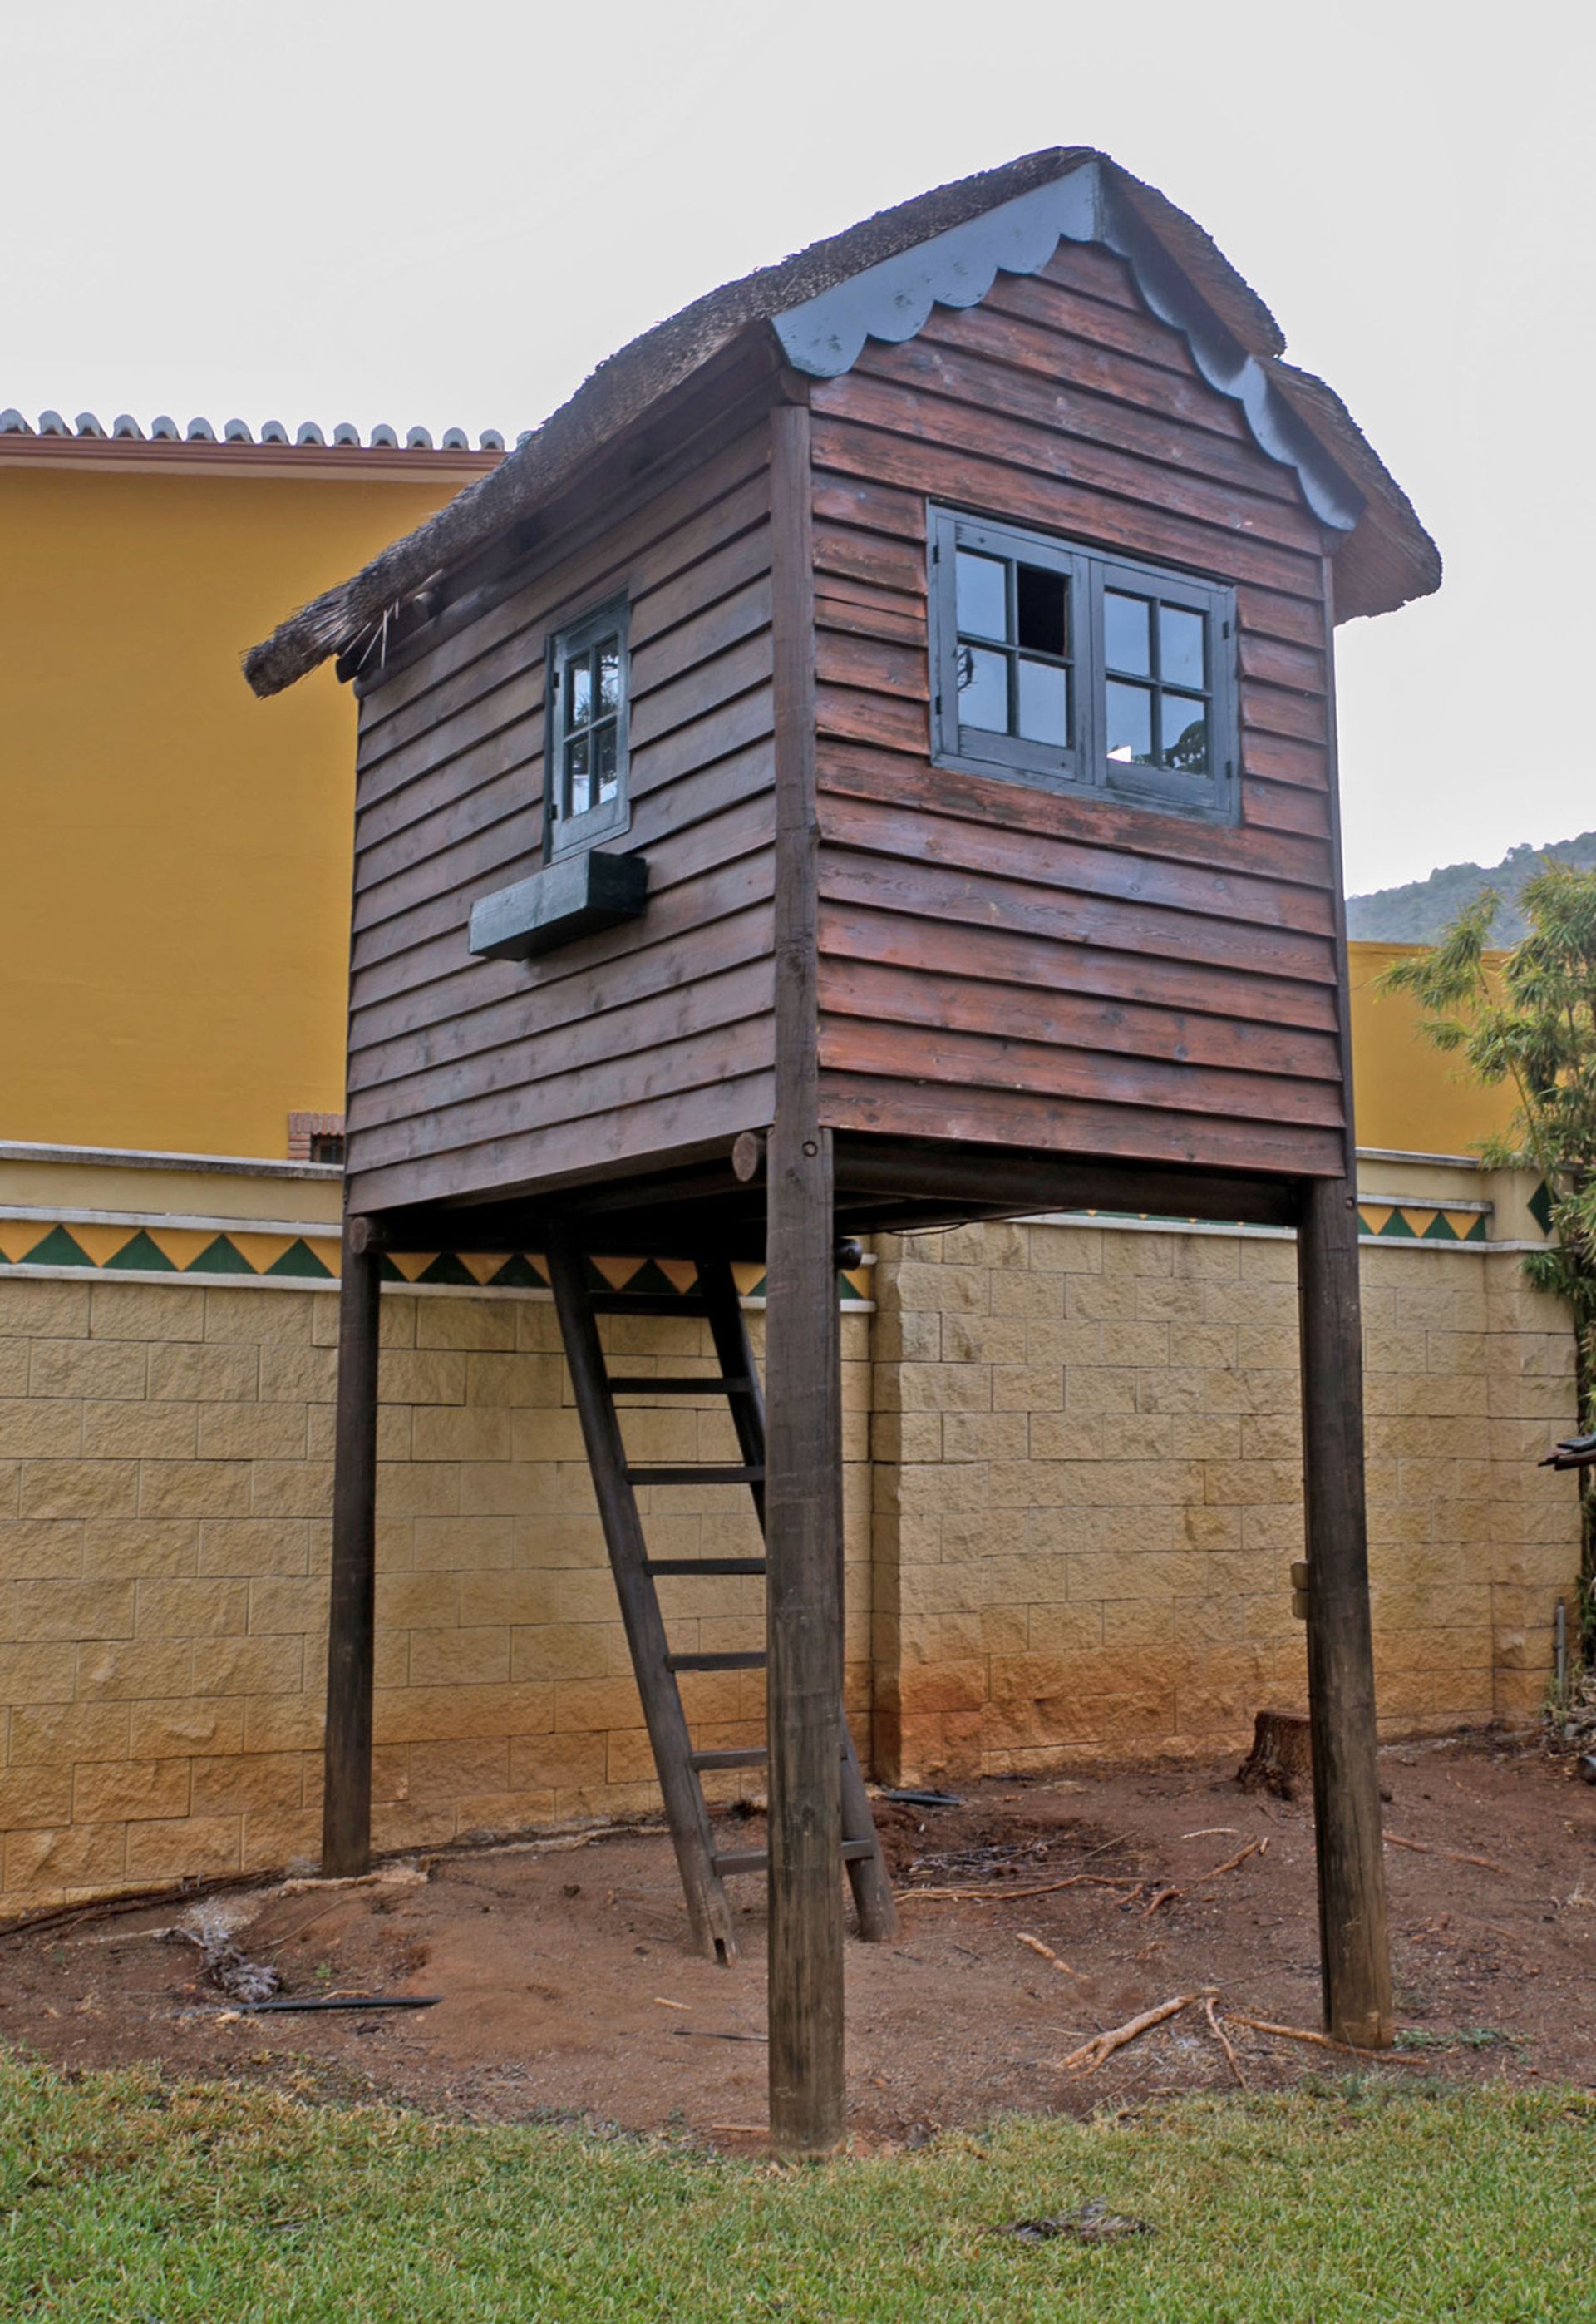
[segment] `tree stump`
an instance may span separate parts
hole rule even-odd
[[[1266,1790],[1276,1796],[1289,1801],[1296,1796],[1297,1787],[1311,1781],[1312,1759],[1309,1720],[1307,1715],[1276,1711],[1258,1711],[1251,1752],[1237,1772],[1236,1782],[1246,1791]]]

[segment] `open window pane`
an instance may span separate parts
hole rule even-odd
[[[1166,604],[1160,606],[1160,676],[1165,684],[1201,690],[1207,685],[1205,648],[1206,620],[1201,613]]]
[[[567,814],[573,816],[586,812],[590,805],[590,748],[588,737],[584,734],[567,743],[565,756],[565,791]]]
[[[1151,675],[1150,615],[1151,608],[1146,601],[1113,591],[1105,591],[1103,599],[1105,660],[1109,669],[1133,675]]]
[[[1004,641],[1008,635],[1006,592],[1007,566],[1000,560],[961,550],[957,555],[957,624],[959,633]]]
[[[1165,767],[1192,773],[1206,772],[1208,765],[1206,704],[1201,699],[1164,693],[1160,699],[1161,757]]]
[[[1152,689],[1109,680],[1106,686],[1106,750],[1109,760],[1147,764],[1155,763],[1152,728]]]
[[[1069,672],[1063,666],[1021,658],[1018,664],[1018,732],[1022,738],[1067,748],[1069,739]]]
[[[1016,639],[1022,649],[1061,658],[1067,654],[1067,583],[1065,575],[1021,563],[1016,568]]]
[[[602,803],[616,797],[618,783],[618,752],[616,726],[612,720],[599,726],[593,733],[593,779],[598,799]]]
[[[996,733],[1006,733],[1009,728],[1007,670],[1007,655],[961,644],[957,652],[959,723]]]

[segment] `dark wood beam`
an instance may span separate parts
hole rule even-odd
[[[370,1868],[374,1643],[375,1510],[380,1304],[379,1254],[362,1218],[345,1219],[343,1241],[335,1446],[333,1531],[329,1607],[322,1866],[328,1877],[359,1876]]]
[[[1367,1560],[1357,1209],[1351,1184],[1318,1181],[1306,1185],[1298,1240],[1304,1455],[1309,1699],[1325,2024],[1334,2038],[1365,2049],[1389,2046],[1392,2039],[1392,2004],[1377,1755],[1378,1746]]]
[[[1328,798],[1334,860],[1338,1021],[1344,1108],[1345,1166],[1342,1180],[1305,1185],[1298,1243],[1304,1453],[1308,1678],[1324,2016],[1326,2029],[1337,2039],[1366,2047],[1389,2047],[1393,2038],[1391,1980],[1378,1766],[1378,1732],[1368,1582],[1360,1277],[1351,1011],[1342,863],[1337,741],[1334,707],[1334,568],[1327,558],[1323,565],[1325,663],[1330,677]]]
[[[857,1196],[871,1194],[948,1204],[961,1217],[1014,1216],[1043,1212],[1095,1209],[1170,1218],[1275,1225],[1295,1224],[1299,1181],[1025,1151],[1000,1148],[849,1137],[838,1141],[835,1162],[839,1204],[851,1219]]]
[[[813,601],[809,410],[798,401],[772,411],[772,519],[775,816],[775,1117],[767,1146],[766,1462],[769,1866],[768,1993],[770,2132],[778,2152],[824,2154],[840,2143],[845,2119],[839,1715],[843,1684],[839,1332],[836,1295],[831,1137],[819,1123]]]

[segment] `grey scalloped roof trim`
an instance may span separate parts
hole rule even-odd
[[[0,410],[0,436],[51,437],[146,441],[286,445],[356,448],[401,449],[400,438],[391,427],[379,423],[365,439],[353,422],[338,422],[329,439],[318,422],[302,421],[291,439],[283,423],[272,420],[262,424],[258,438],[242,418],[228,419],[219,432],[205,416],[195,416],[183,431],[170,415],[157,415],[147,431],[131,413],[118,414],[107,429],[92,411],[80,412],[70,424],[58,410],[47,410],[32,424],[16,406]],[[472,448],[466,430],[453,425],[443,432],[436,448],[450,452],[468,452]],[[402,448],[434,450],[433,436],[424,426],[408,429]],[[506,440],[501,431],[491,429],[481,431],[477,446],[482,453],[503,453]]]
[[[1198,372],[1215,390],[1240,405],[1256,442],[1268,457],[1294,469],[1313,513],[1335,531],[1351,533],[1367,505],[1363,495],[1312,436],[1252,356],[1169,259],[1096,161],[846,279],[771,320],[791,366],[812,376],[831,379],[850,370],[868,339],[899,344],[918,336],[936,306],[964,309],[980,304],[1000,273],[1031,276],[1047,265],[1061,240],[1104,245],[1125,261],[1142,297],[1155,316],[1182,333]]]
[[[1116,231],[1146,236],[1136,257],[1151,300],[1183,281],[1206,317],[1202,344],[1261,425],[1277,427],[1283,456],[1306,457],[1310,444],[1368,503],[1350,536],[1344,535],[1335,564],[1336,618],[1387,611],[1440,585],[1440,557],[1408,501],[1339,399],[1322,382],[1283,363],[1285,339],[1270,311],[1198,225],[1163,195],[1090,147],[1050,147],[929,191],[702,298],[606,359],[569,400],[489,474],[467,485],[422,526],[389,547],[358,573],[294,613],[245,657],[245,678],[259,696],[290,686],[326,658],[345,651],[438,575],[463,565],[564,489],[593,456],[729,346],[887,263],[1041,188],[1055,186],[1089,168],[1114,189]]]

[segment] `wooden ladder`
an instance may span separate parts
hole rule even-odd
[[[685,1296],[592,1290],[582,1254],[569,1242],[551,1235],[547,1253],[551,1283],[601,1517],[694,1940],[706,1955],[729,1962],[738,1950],[724,1876],[768,1870],[767,1850],[717,1850],[701,1777],[708,1772],[766,1764],[765,1746],[695,1751],[677,1683],[683,1672],[763,1669],[765,1651],[673,1653],[655,1587],[660,1577],[765,1575],[762,1557],[653,1558],[647,1553],[635,1489],[643,1484],[704,1483],[747,1486],[764,1530],[765,1420],[762,1393],[730,1266],[726,1260],[698,1263],[696,1292]],[[638,1465],[628,1462],[616,1396],[701,1397],[724,1395],[736,1429],[740,1462]],[[601,1313],[705,1317],[719,1365],[719,1377],[611,1375],[601,1352],[596,1318]],[[848,1722],[839,1704],[842,1859],[854,1895],[861,1937],[876,1941],[892,1936],[896,1922],[890,1882]]]

